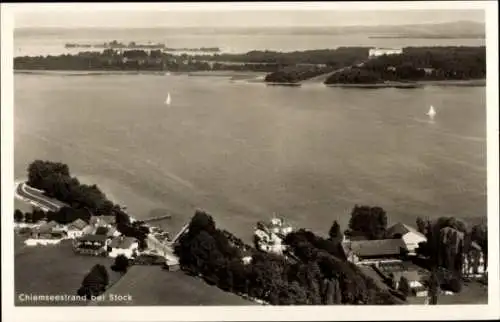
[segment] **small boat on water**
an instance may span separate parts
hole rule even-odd
[[[169,92],[165,101],[166,106],[167,105],[170,105],[171,103],[171,96]]]
[[[434,118],[436,114],[436,112],[433,106],[431,104],[429,111],[428,110],[427,114],[430,118]]]

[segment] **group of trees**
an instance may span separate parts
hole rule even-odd
[[[114,271],[123,273],[127,272],[128,269],[130,265],[130,260],[124,255],[118,255],[115,259],[115,261],[111,268]]]
[[[69,167],[65,164],[58,162],[36,160],[28,166],[28,185],[43,190],[46,195],[57,199],[71,206],[69,207],[64,207],[55,213],[47,213],[46,216],[49,220],[53,219],[61,223],[67,223],[79,218],[88,221],[91,215],[99,216],[102,215],[110,215],[116,217],[117,230],[125,236],[134,237],[139,240],[139,244],[144,247],[149,230],[143,222],[137,222],[131,223],[129,215],[125,213],[121,206],[110,201],[100,189],[95,185],[91,185],[81,184],[76,177],[71,177]]]
[[[303,231],[296,233],[287,239],[288,245],[299,260],[291,260],[284,257],[258,251],[249,246],[243,247],[234,244],[234,238],[228,238],[228,232],[217,229],[213,218],[204,212],[198,210],[193,217],[186,233],[180,238],[175,250],[180,259],[182,269],[192,275],[200,275],[208,282],[228,291],[246,295],[279,305],[302,304],[380,303],[393,303],[394,299],[376,288],[375,284],[358,271],[355,266],[332,255],[328,251],[315,247],[313,242],[336,254],[335,242],[322,239],[309,232]],[[242,261],[243,253],[251,250],[252,262],[246,266]]]
[[[242,54],[214,54],[192,55],[183,54],[177,55],[156,50],[147,51],[140,49],[126,50],[122,52],[112,49],[106,49],[102,52],[81,52],[75,55],[42,56],[32,57],[27,56],[14,58],[14,70],[102,70],[117,71],[124,70],[167,71],[180,72],[220,70],[245,71],[254,71],[270,73],[265,80],[271,82],[295,82],[315,76],[343,66],[347,66],[366,59],[369,48],[365,47],[342,47],[335,49],[313,50],[289,52],[261,51],[252,51]]]
[[[418,253],[426,257],[430,269],[438,271],[441,287],[458,293],[461,289],[462,272],[465,258],[468,258],[470,263],[475,266],[473,270],[477,271],[479,264],[479,258],[472,258],[470,257],[480,255],[472,249],[472,242],[476,242],[480,246],[485,258],[484,265],[484,269],[486,269],[487,263],[487,229],[486,225],[476,225],[468,229],[465,223],[452,217],[441,217],[433,222],[429,220],[425,221],[419,217],[417,220],[417,226],[420,232],[426,235],[427,241],[419,244]]]
[[[263,51],[252,51],[242,54],[230,54],[198,55],[193,56],[194,59],[201,60],[237,62],[268,63],[274,63],[283,66],[302,64],[327,65],[331,67],[339,68],[347,62],[353,62],[366,59],[368,57],[369,47],[341,47],[334,49],[323,49],[287,52],[271,51],[267,50]]]
[[[408,81],[431,80],[457,80],[484,79],[486,76],[486,50],[483,45],[482,47],[410,47],[404,48],[403,53],[398,55],[384,55],[371,59],[359,67],[345,70],[332,76],[324,82],[328,84],[341,83],[367,84],[387,81]]]
[[[82,219],[84,221],[88,223],[91,216],[88,210],[80,208],[63,207],[56,211],[55,212],[51,211],[45,212],[41,210],[35,208],[30,212],[23,213],[21,210],[17,209],[14,212],[14,218],[15,222],[36,223],[42,220],[50,221],[54,221],[61,224],[68,224],[73,222],[78,219]]]
[[[295,65],[297,66],[286,67],[275,72],[266,75],[265,80],[266,82],[281,83],[296,83],[328,72],[332,71],[332,67],[320,67],[312,65],[313,66],[299,66]]]
[[[96,264],[83,279],[81,286],[76,293],[80,296],[85,296],[87,300],[89,300],[100,295],[105,292],[106,288],[109,283],[109,276],[107,271],[105,267],[100,264]]]
[[[355,205],[351,213],[351,217],[349,223],[349,229],[347,232],[351,237],[358,236],[371,240],[376,239],[384,239],[385,237],[387,226],[387,215],[384,209],[380,207],[362,206]]]
[[[26,56],[14,58],[14,70],[66,70],[89,71],[160,71],[183,72],[206,71],[240,71],[273,72],[277,71],[281,66],[274,63],[239,63],[211,62],[204,60],[198,60],[184,54],[180,55],[175,55],[164,53],[157,51],[152,51],[148,54],[145,50],[130,50],[120,54],[112,50],[106,50],[102,53],[94,52],[82,52],[76,55],[41,56],[33,57]]]
[[[274,58],[281,63],[283,67],[273,73],[268,74],[265,79],[266,82],[287,83],[295,83],[301,81],[323,74],[330,72],[336,69],[356,64],[366,59],[368,55],[368,48],[360,47],[341,47],[341,48],[329,50],[315,50],[300,52],[284,53],[280,56]],[[266,55],[272,57],[272,52],[266,52]]]

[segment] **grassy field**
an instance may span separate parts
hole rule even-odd
[[[488,291],[487,287],[477,282],[471,282],[467,283],[464,283],[461,292],[457,294],[451,295],[446,295],[440,294],[438,298],[438,305],[463,305],[467,304],[474,305],[488,304]],[[407,300],[409,304],[416,305],[420,304],[424,304],[424,297],[409,297]]]
[[[18,237],[15,238],[15,279],[14,283],[15,291],[15,304],[25,306],[78,305],[85,305],[85,302],[24,302],[19,299],[19,294],[46,295],[75,295],[84,277],[95,264],[102,264],[107,268],[110,279],[110,284],[115,282],[120,278],[120,274],[111,271],[110,267],[113,263],[112,259],[104,257],[99,257],[85,256],[74,254],[72,248],[70,241],[65,241],[58,245],[52,246],[26,247],[22,244],[22,240]]]
[[[478,282],[469,282],[463,284],[462,290],[460,293],[453,295],[441,295],[438,300],[438,304],[450,304],[454,305],[461,304],[488,304],[488,290],[487,286],[483,285]]]
[[[96,301],[95,304],[104,306],[125,305],[137,306],[170,305],[174,306],[195,305],[255,305],[255,304],[229,292],[225,292],[214,286],[209,285],[199,278],[188,276],[181,271],[173,272],[166,271],[157,266],[134,266],[129,269],[126,275],[104,294],[105,301]],[[131,295],[132,301],[112,301],[109,299],[111,294],[118,295]]]

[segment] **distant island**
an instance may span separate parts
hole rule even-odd
[[[108,43],[98,44],[89,44],[67,43],[65,44],[65,48],[88,48],[111,49],[141,49],[146,50],[157,49],[169,52],[181,51],[188,52],[220,52],[220,48],[216,47],[185,48],[172,48],[166,47],[166,45],[162,43],[152,43],[142,44],[134,42],[130,42],[129,44],[125,44],[114,40]]]
[[[100,52],[86,51],[74,55],[44,56],[31,57],[27,56],[14,58],[14,70],[19,71],[47,70],[62,71],[138,71],[165,72],[199,72],[218,71],[263,72],[267,74],[263,80],[270,85],[300,86],[303,81],[320,82],[330,86],[373,88],[393,87],[413,88],[438,82],[451,84],[483,86],[486,75],[486,46],[474,47],[450,46],[448,47],[409,47],[397,49],[372,48],[368,47],[342,47],[338,48],[289,52],[263,51],[252,51],[241,54],[218,53],[208,54],[172,54],[159,49],[138,49],[120,50],[109,48]],[[122,45],[113,41],[112,46]]]

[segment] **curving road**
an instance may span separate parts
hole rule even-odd
[[[51,211],[56,212],[61,208],[67,205],[61,201],[45,196],[42,191],[29,186],[24,182],[20,182],[15,188],[15,197],[19,198],[28,202],[34,206],[38,207],[45,211]]]

